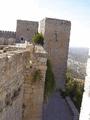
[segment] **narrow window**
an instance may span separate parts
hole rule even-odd
[[[58,41],[57,38],[57,32],[54,33],[55,37],[55,40]]]

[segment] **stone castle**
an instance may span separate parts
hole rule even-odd
[[[44,18],[40,23],[38,26],[38,22],[19,20],[17,20],[17,25],[16,32],[14,32],[0,31],[0,97],[0,120],[42,120],[42,109],[43,103],[45,76],[47,65],[46,67],[47,58],[50,59],[52,66],[53,72],[55,77],[56,85],[56,89],[64,89],[65,80],[65,76],[67,64],[67,59],[69,43],[70,36],[71,22],[69,21],[56,19],[48,18]],[[41,31],[44,36],[45,41],[43,49],[41,46],[35,46],[35,47],[31,44],[29,43],[32,43],[32,38],[38,31],[38,27],[40,33]],[[36,79],[35,77],[38,73],[39,75],[39,79],[38,81],[34,80]]]

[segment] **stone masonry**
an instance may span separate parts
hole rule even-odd
[[[15,44],[16,40],[16,32],[6,31],[0,31],[0,45],[8,45],[12,44],[10,45]]]
[[[56,89],[62,88],[63,89],[64,89],[65,79],[65,78],[67,63],[68,50],[69,44],[70,34],[71,26],[71,22],[66,20],[62,20],[49,18],[45,18],[40,22],[39,31],[43,34],[45,39],[45,43],[44,47],[45,49],[48,53],[48,57],[51,61],[54,74],[56,82]],[[38,22],[29,21],[21,20],[17,20],[16,34],[6,32],[0,32],[0,44],[14,44],[16,42],[20,43],[24,43],[25,41],[32,42],[32,38],[38,31]],[[14,36],[14,37],[12,40],[10,36]],[[15,34],[16,36],[16,41],[14,38],[15,38]],[[8,39],[7,41],[6,37],[7,35]],[[3,36],[5,37],[2,37]]]
[[[20,53],[14,52],[10,52],[8,53],[4,53],[0,54],[0,120],[21,120],[22,118],[22,106],[23,100],[22,102],[23,98],[23,85],[24,77],[22,76],[23,72],[23,66],[22,53],[18,52]]]
[[[46,67],[47,55],[43,48],[39,46],[37,46],[36,45],[35,50],[32,45],[25,46],[22,48],[14,46],[6,47],[6,50],[4,47],[5,53],[2,52],[0,55],[0,120],[41,120],[42,118],[42,109],[43,103],[44,85],[45,79]],[[38,80],[36,82],[34,77],[35,71],[39,71],[40,76]]]
[[[36,46],[34,51],[33,52],[30,48],[30,51],[32,51],[31,55],[29,54],[27,54],[25,55],[26,61],[23,62],[25,62],[24,83],[24,109],[23,120],[42,120],[42,110],[43,102],[44,90],[45,76],[46,70],[47,66],[46,68],[47,55],[43,48],[39,46]],[[35,78],[33,78],[36,74],[38,70],[39,74],[39,78],[35,81]]]
[[[0,31],[0,96],[1,94],[0,101],[0,120],[42,120],[42,110],[43,102],[44,90],[45,76],[47,67],[46,66],[47,56],[51,61],[54,74],[56,82],[56,89],[63,88],[64,90],[65,78],[67,63],[67,58],[68,52],[69,40],[71,25],[70,21],[61,20],[48,18],[44,18],[40,23],[40,30],[43,34],[45,39],[45,44],[43,49],[41,46],[34,46],[30,44],[32,42],[32,38],[38,31],[38,22],[29,21],[21,20],[17,20],[17,25],[16,32]]]
[[[69,44],[70,35],[71,23],[70,21],[55,19],[50,18],[46,18],[44,19],[40,22],[40,32],[42,32],[44,36],[45,40],[45,46],[44,44],[45,49],[48,53],[48,57],[51,61],[54,74],[56,82],[56,89],[62,88],[63,90],[65,82],[65,77],[67,65],[68,50]]]
[[[29,42],[33,41],[32,40],[32,38],[38,31],[38,22],[28,21],[21,20],[17,20],[17,24],[16,33],[16,42],[19,42],[24,43],[25,41],[25,40]]]

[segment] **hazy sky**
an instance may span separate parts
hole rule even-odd
[[[0,29],[3,30],[9,30],[7,31],[14,30],[15,32],[16,28],[16,20],[19,19],[30,20],[39,21],[43,18],[46,17],[50,17],[62,19],[70,20],[72,24],[71,29],[71,35],[70,46],[75,46],[88,47],[90,48],[90,12],[90,0],[0,0]]]

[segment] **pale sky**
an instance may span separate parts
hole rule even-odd
[[[70,46],[85,47],[89,47],[90,49],[90,35],[89,31],[90,27],[90,0],[0,0],[0,30],[4,30],[13,31],[11,30],[15,31],[16,29],[16,21],[17,19],[28,20],[35,21],[39,21],[44,18],[47,17],[49,17],[61,19],[70,20],[72,24],[71,29]]]

